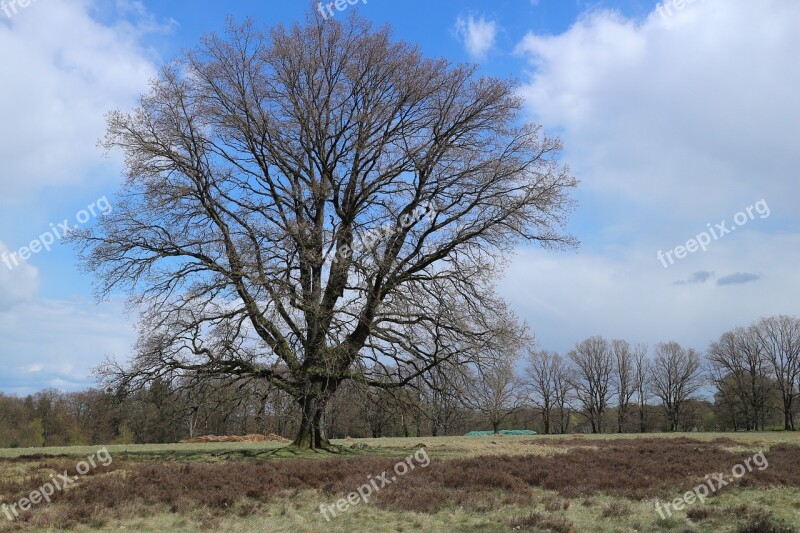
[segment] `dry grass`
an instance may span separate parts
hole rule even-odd
[[[560,450],[548,455],[493,455],[460,459],[433,459],[429,467],[417,469],[379,492],[372,502],[381,509],[394,512],[434,513],[449,508],[461,508],[478,513],[500,506],[531,507],[540,503],[545,510],[558,513],[570,508],[569,499],[605,495],[642,501],[656,497],[670,499],[695,486],[707,473],[726,472],[752,454],[732,451],[728,438],[710,442],[680,438],[676,439],[552,440],[546,445]],[[213,517],[235,514],[242,517],[257,514],[270,502],[290,499],[303,491],[314,490],[333,501],[357,489],[370,477],[392,469],[397,458],[363,456],[320,460],[267,461],[233,461],[211,464],[196,462],[116,461],[108,467],[94,470],[72,489],[54,495],[53,504],[24,515],[13,527],[67,527],[82,524],[101,523],[110,519],[148,515],[154,511],[183,515],[201,512]],[[48,480],[51,474],[67,470],[74,476],[74,461],[65,457],[26,463],[22,459],[0,462],[0,468],[13,468],[17,475],[0,477],[0,496],[4,502],[16,501]],[[770,468],[749,473],[736,483],[740,487],[800,487],[800,446],[776,445],[766,454]],[[570,531],[571,524],[556,517],[544,518],[532,513],[516,518],[519,527]],[[625,503],[609,503],[601,509],[602,518],[618,518],[628,510]],[[770,516],[744,514],[755,525],[769,524]],[[560,494],[541,501],[536,499],[534,490],[545,489]],[[29,465],[24,475],[18,470],[21,464]]]
[[[334,439],[333,443],[348,448],[355,443],[366,443],[369,447],[369,454],[384,455],[402,455],[403,451],[412,450],[421,442],[426,444],[431,454],[441,457],[464,458],[491,455],[551,455],[561,453],[574,446],[599,447],[605,441],[671,440],[683,438],[685,434],[658,433],[645,435],[635,434],[549,436],[541,435],[534,438],[527,436],[456,437],[426,437],[363,439]],[[277,451],[285,445],[277,442],[243,442],[232,443],[109,445],[107,449],[115,458],[124,456],[163,459],[197,459],[205,461],[219,454],[226,456],[238,453],[245,455]],[[767,449],[776,444],[800,444],[800,432],[772,432],[742,433],[692,433],[691,439],[707,442],[726,438],[732,451]],[[98,446],[73,446],[68,447],[0,449],[0,458],[14,458],[24,456],[58,456],[85,457],[97,450]]]

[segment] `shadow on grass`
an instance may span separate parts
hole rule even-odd
[[[397,455],[396,450],[370,449],[364,450],[352,449],[342,445],[331,444],[329,448],[313,450],[297,448],[293,443],[282,447],[261,449],[257,448],[219,450],[185,449],[176,448],[167,450],[134,450],[114,451],[113,456],[114,460],[127,461],[149,461],[213,463],[227,461],[309,459],[323,459],[339,457],[368,456],[382,456]],[[21,455],[16,457],[0,458],[0,463],[25,463],[55,459],[71,459],[80,460],[83,456],[79,454],[74,455],[66,454],[45,454],[37,453]]]
[[[236,459],[305,459],[324,459],[334,457],[343,457],[367,455],[364,451],[350,449],[344,446],[331,444],[328,448],[322,449],[311,449],[301,448],[293,444],[287,446],[265,450],[234,450],[219,452],[213,455],[227,460]]]

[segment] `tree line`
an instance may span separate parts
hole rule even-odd
[[[650,431],[647,421],[655,404],[659,409],[662,429],[668,431],[687,431],[708,429],[708,423],[698,419],[698,402],[705,401],[712,409],[714,430],[763,430],[778,426],[785,430],[795,430],[796,400],[800,386],[800,318],[782,315],[760,319],[746,327],[737,327],[710,344],[704,357],[694,349],[684,347],[673,341],[656,344],[651,356],[646,345],[632,345],[624,340],[608,340],[598,336],[581,341],[564,357],[554,352],[530,351],[522,382],[522,402],[531,401],[541,413],[543,432],[567,433],[575,414],[592,433],[629,431],[635,422],[640,432]]]
[[[400,436],[411,437],[459,435],[473,429],[532,429],[544,434],[580,432],[747,431],[774,429],[794,430],[800,387],[800,318],[775,315],[732,330],[710,344],[704,355],[673,342],[658,343],[653,347],[596,336],[580,341],[566,354],[515,346],[509,357],[495,358],[493,363],[465,371],[458,365],[443,365],[415,378],[410,387],[396,390],[376,389],[353,382],[346,384],[327,406],[324,419],[327,433],[335,438]],[[95,389],[70,393],[49,389],[24,397],[0,395],[0,448],[110,443],[166,443],[207,434],[276,433],[290,438],[300,426],[302,414],[292,396],[264,381],[212,380],[154,381],[147,386],[122,395],[120,391]]]

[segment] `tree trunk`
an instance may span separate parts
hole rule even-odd
[[[310,397],[306,397],[300,400],[302,412],[302,417],[298,435],[292,445],[302,449],[316,450],[319,449],[329,449],[331,446],[325,434],[324,427],[324,413],[326,401],[319,398]]]
[[[670,422],[670,432],[677,432],[679,427],[679,413],[675,411],[674,411],[670,414],[669,418]]]

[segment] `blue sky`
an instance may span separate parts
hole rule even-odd
[[[641,0],[589,2],[560,0],[406,1],[369,0],[356,8],[376,25],[391,24],[397,38],[418,43],[426,55],[479,64],[481,73],[516,79],[526,103],[526,119],[540,123],[565,141],[564,158],[581,182],[570,230],[582,243],[577,251],[556,253],[520,248],[498,287],[519,315],[529,322],[542,348],[565,352],[578,340],[596,334],[648,343],[670,340],[701,350],[726,330],[767,314],[799,314],[800,219],[797,205],[800,158],[800,100],[796,95],[800,82],[800,4],[794,0],[700,0],[678,7]],[[96,146],[103,133],[105,111],[131,108],[159,67],[210,31],[220,31],[228,14],[270,25],[302,20],[310,2],[238,1],[35,0],[26,7],[0,1],[0,254],[15,253],[63,221],[92,223],[105,199],[112,205],[123,174],[119,154],[105,154]],[[108,355],[127,358],[135,338],[135,313],[127,314],[122,296],[98,304],[93,298],[91,279],[78,271],[72,248],[57,245],[10,269],[0,261],[0,391],[23,394],[50,386],[72,391],[93,384],[89,369]],[[693,248],[720,223],[736,229],[709,241],[705,251],[681,251],[678,246]]]

